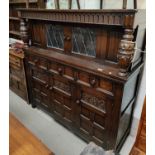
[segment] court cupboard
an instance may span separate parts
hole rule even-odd
[[[25,62],[26,76],[28,87],[29,102],[32,106],[41,108],[70,130],[88,142],[93,141],[107,150],[119,151],[123,143],[130,131],[133,110],[135,105],[135,101],[136,97],[138,80],[143,66],[143,55],[141,51],[144,49],[143,45],[144,25],[145,21],[138,23],[139,16],[143,12],[134,9],[100,10],[57,10],[35,9],[19,9],[20,25],[20,29],[25,46],[24,50],[25,56]]]

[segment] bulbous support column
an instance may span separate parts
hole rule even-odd
[[[131,29],[125,29],[125,35],[124,33],[123,38],[120,43],[119,47],[119,51],[117,56],[118,60],[118,64],[120,68],[120,70],[118,74],[120,75],[118,76],[126,76],[128,72],[131,65],[135,50],[135,42],[131,41],[133,40],[133,30]]]
[[[28,29],[27,24],[25,19],[21,19],[20,22],[20,28],[21,38],[24,43],[24,47],[28,47],[28,40],[29,42],[28,35]]]

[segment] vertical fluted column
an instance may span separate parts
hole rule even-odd
[[[28,40],[29,42],[28,35],[28,29],[27,24],[25,19],[21,19],[20,22],[20,28],[21,38],[24,43],[24,46],[27,47],[28,47]]]
[[[133,30],[131,29],[125,29],[125,34],[124,34],[122,39],[120,43],[118,55],[117,54],[118,58],[118,63],[120,68],[119,75],[122,76],[126,76],[128,72],[131,65],[135,50],[135,42],[131,41],[133,40]]]

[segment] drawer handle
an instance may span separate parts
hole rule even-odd
[[[37,62],[40,60],[36,59],[34,61],[35,63],[39,63]]]
[[[66,40],[69,41],[72,39],[68,36],[67,38],[66,36]]]
[[[49,86],[48,84],[44,86],[46,87],[44,88],[47,88],[48,90]]]
[[[53,89],[52,85],[49,89],[49,90],[53,90]]]
[[[71,37],[67,36],[64,36],[64,40],[69,41],[71,40]]]
[[[80,104],[80,100],[76,100],[76,104],[79,105]]]
[[[96,82],[96,80],[94,79],[90,81],[91,86],[95,86]]]
[[[58,68],[59,75],[60,74],[62,74],[62,70],[63,72],[62,68]]]

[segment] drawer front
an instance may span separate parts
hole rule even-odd
[[[33,55],[26,55],[26,60],[27,58],[28,64],[29,64],[38,68],[45,70],[47,70],[48,66],[48,61],[46,59]]]
[[[32,79],[45,86],[48,85],[49,81],[49,79],[48,74],[44,71],[39,70],[35,69],[31,69]]]
[[[12,55],[9,55],[9,63],[10,63],[19,67],[21,67],[21,62],[20,58],[16,57]]]
[[[114,95],[114,86],[113,82],[107,79],[102,78],[97,76],[90,73],[85,72],[77,69],[76,68],[61,64],[53,61],[49,63],[49,72],[53,73],[54,74],[59,75],[69,80],[73,81],[82,86],[92,88],[95,90],[105,94],[106,95],[110,96],[108,97],[113,97]]]

